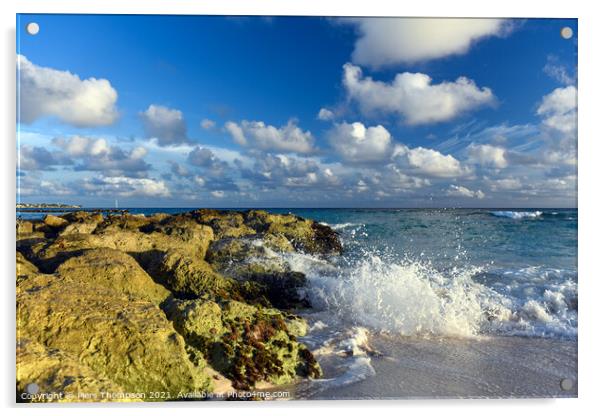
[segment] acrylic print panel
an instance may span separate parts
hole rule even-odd
[[[17,194],[17,402],[152,401],[250,399],[276,400],[534,397],[577,397],[577,79],[577,21],[573,19],[478,19],[86,15],[26,15],[17,16],[18,145]]]

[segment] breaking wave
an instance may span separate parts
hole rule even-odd
[[[409,260],[394,262],[383,260],[379,255],[371,254],[347,264],[334,264],[305,255],[293,254],[286,257],[293,270],[304,272],[310,284],[305,293],[315,309],[327,311],[350,325],[363,326],[372,330],[389,332],[403,335],[434,336],[474,336],[490,334],[573,338],[577,336],[577,283],[571,273],[560,270],[536,268],[513,270],[486,270],[471,266],[440,271],[427,263]]]
[[[493,211],[490,213],[494,216],[515,219],[533,218],[537,218],[542,216],[542,211]]]

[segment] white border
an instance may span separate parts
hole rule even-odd
[[[600,210],[599,183],[602,176],[597,158],[602,155],[599,100],[601,96],[599,77],[602,72],[599,43],[602,39],[602,18],[595,8],[596,2],[562,1],[529,2],[525,0],[481,1],[468,0],[400,2],[395,4],[390,0],[373,0],[362,2],[343,0],[298,1],[290,0],[210,0],[198,4],[193,0],[79,0],[3,0],[0,4],[0,18],[2,22],[2,54],[1,77],[3,96],[0,103],[3,131],[1,158],[2,174],[2,247],[0,251],[4,268],[3,302],[2,379],[2,406],[9,408],[10,414],[31,414],[33,406],[15,407],[14,402],[14,261],[15,143],[15,13],[201,14],[278,15],[434,16],[499,17],[579,17],[579,291],[580,302],[579,331],[579,399],[549,400],[438,401],[352,402],[236,403],[203,403],[178,405],[177,413],[274,414],[306,415],[317,411],[332,412],[339,408],[352,414],[363,414],[374,406],[385,413],[417,412],[471,415],[505,415],[517,412],[543,412],[547,415],[582,413],[596,408],[600,375],[600,333],[602,329],[598,298],[602,292],[600,266]],[[42,414],[81,414],[83,410],[92,414],[106,414],[108,409],[98,406],[35,407]],[[109,408],[130,414],[163,415],[170,405],[144,404],[123,409],[117,404]]]

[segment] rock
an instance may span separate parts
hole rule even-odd
[[[69,223],[66,219],[56,216],[48,214],[44,218],[43,223],[52,228],[61,228],[65,226]]]
[[[77,223],[89,222],[93,222],[98,224],[104,220],[104,216],[100,212],[78,211],[74,211],[61,216],[70,223],[79,222]]]
[[[101,287],[108,287],[133,299],[143,299],[159,305],[170,295],[169,291],[159,284],[155,283],[133,258],[127,254],[113,249],[100,248],[88,250],[67,260],[58,267],[57,272],[67,282],[76,282]]]
[[[90,221],[91,222],[72,223],[66,226],[59,234],[61,236],[73,234],[89,234],[93,232],[96,228],[98,224]]]
[[[329,227],[316,222],[312,220],[308,220],[292,215],[284,215],[272,214],[259,210],[252,210],[245,213],[245,223],[258,232],[267,234],[280,235],[284,236],[297,250],[301,250],[310,254],[327,255],[340,254],[342,251],[342,246],[336,232]]]
[[[68,233],[60,236],[42,249],[38,250],[36,255],[44,272],[53,272],[56,267],[66,259],[83,250],[95,248],[109,248],[132,254],[136,253],[141,255],[136,257],[143,262],[148,255],[152,256],[159,251],[178,250],[190,257],[198,257],[203,258],[213,236],[211,228],[194,223],[160,225],[158,229],[147,230],[147,232],[133,231],[127,228],[118,228],[114,224],[108,228],[103,225],[99,225],[93,234],[83,233]]]
[[[172,249],[178,249],[183,252],[187,252],[190,256],[204,258],[208,247],[210,243],[214,238],[213,230],[207,226],[198,224],[193,220],[183,216],[172,216],[158,223],[152,223],[139,229],[144,233],[150,237],[157,249],[165,251]]]
[[[137,397],[127,397],[126,392],[122,387],[113,383],[110,379],[96,373],[89,367],[79,362],[76,356],[57,349],[48,348],[36,342],[23,339],[17,343],[16,357],[17,363],[17,400],[21,402],[97,402],[116,401],[123,402],[142,401]],[[38,386],[38,394],[28,394],[28,386],[33,383]],[[114,398],[107,395],[102,395],[101,392],[110,392],[116,394]]]
[[[197,257],[193,257],[177,250],[170,250],[165,253],[161,252],[156,252],[153,258],[148,258],[144,261],[148,271],[155,279],[173,292],[175,296],[186,298],[200,297],[205,295],[212,296],[220,296],[229,297],[232,290],[235,286],[233,281],[225,278],[214,270],[208,263]]]
[[[340,246],[337,235],[329,228],[292,215],[275,215],[262,211],[236,212],[232,211],[198,210],[177,215],[157,214],[149,217],[128,214],[107,216],[83,211],[72,212],[61,217],[46,216],[45,221],[18,221],[17,227],[17,330],[19,335],[17,389],[22,393],[33,378],[37,379],[42,389],[63,392],[62,400],[73,393],[106,390],[132,393],[167,392],[175,399],[179,393],[210,390],[216,384],[221,391],[258,386],[262,383],[289,383],[296,377],[319,377],[321,371],[311,352],[295,338],[306,334],[307,324],[302,318],[273,308],[289,309],[308,306],[302,295],[306,279],[302,273],[292,271],[285,260],[287,253],[299,250],[321,255],[336,253]]]
[[[33,233],[33,223],[30,221],[21,220],[17,220],[16,223],[16,232],[18,236],[21,235],[25,235]]]
[[[294,315],[290,315],[286,320],[286,325],[288,330],[290,334],[296,337],[301,337],[306,336],[309,326],[306,320]]]
[[[17,251],[16,256],[16,269],[17,281],[24,279],[31,275],[35,275],[39,272],[37,267],[27,260],[22,253]]]
[[[255,230],[244,224],[244,218],[241,213],[232,211],[222,211],[202,209],[191,212],[191,217],[199,223],[209,226],[213,229],[216,239],[220,239],[230,237],[240,237],[255,234]]]
[[[105,217],[100,213],[92,213],[84,211],[77,211],[64,215],[63,218],[70,222],[58,235],[63,236],[73,234],[89,234],[94,232],[99,224],[103,222]]]
[[[203,367],[190,362],[183,338],[174,330],[172,323],[167,320],[163,311],[150,301],[145,300],[146,294],[136,297],[126,289],[115,286],[109,282],[102,284],[103,280],[85,281],[83,275],[75,274],[67,267],[63,274],[48,275],[40,274],[29,276],[17,285],[17,331],[20,340],[27,340],[76,358],[65,363],[63,375],[72,376],[67,370],[71,365],[75,366],[73,376],[80,374],[95,381],[98,388],[105,388],[107,380],[120,387],[116,391],[146,394],[146,400],[152,400],[150,392],[166,392],[175,398],[181,392],[210,391],[211,381]],[[22,365],[31,366],[26,372],[17,371],[17,384],[21,386],[29,382],[30,373],[48,374],[48,383],[55,382],[50,378],[52,373],[56,374],[56,368],[44,361],[40,362],[23,359],[17,361],[17,369]]]
[[[124,230],[133,231],[138,231],[140,227],[150,224],[150,220],[143,215],[134,215],[127,213],[117,215],[109,215],[98,225],[99,231],[107,232],[112,231],[120,231]]]
[[[268,234],[263,237],[259,235],[248,238],[227,238],[212,243],[207,253],[207,260],[220,272],[241,282],[253,282],[252,291],[242,291],[247,300],[260,302],[259,298],[263,297],[268,300],[270,305],[285,309],[310,306],[308,302],[299,294],[299,289],[306,285],[306,279],[303,273],[291,271],[289,267],[282,258],[274,253],[274,250],[288,252],[294,249],[285,237],[275,234]]]
[[[283,315],[275,309],[257,308],[247,304],[235,301],[225,301],[221,307],[215,302],[198,299],[186,301],[175,301],[165,309],[178,330],[190,344],[199,350],[213,367],[233,380],[234,387],[248,389],[263,381],[278,384],[290,383],[297,376],[319,377],[322,371],[305,346],[297,342],[289,331]]]

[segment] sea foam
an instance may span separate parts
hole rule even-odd
[[[388,261],[375,254],[366,253],[365,257],[349,263],[334,264],[307,255],[289,254],[287,260],[292,269],[307,274],[309,284],[304,293],[315,309],[327,311],[350,325],[359,325],[378,331],[384,331],[407,336],[453,336],[470,337],[488,334],[559,337],[577,337],[577,283],[562,270],[531,268],[512,270],[486,270],[473,266],[454,267],[444,271],[438,270],[427,262],[413,261]],[[481,276],[486,274],[490,277],[486,285]]]
[[[542,216],[542,211],[492,211],[491,214],[498,217],[502,217],[514,219],[535,218]]]

